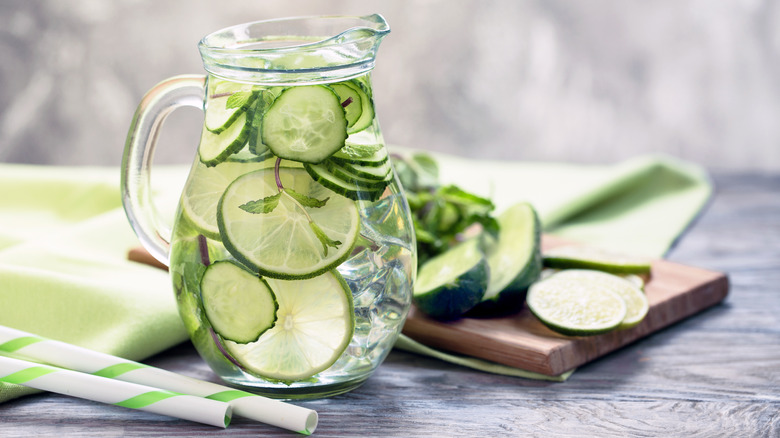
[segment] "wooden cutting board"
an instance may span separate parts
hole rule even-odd
[[[650,280],[646,283],[645,290],[650,306],[647,316],[639,325],[631,329],[587,337],[571,337],[558,334],[545,327],[525,307],[520,313],[505,317],[484,319],[464,318],[450,322],[440,322],[429,318],[412,307],[402,333],[431,347],[491,361],[551,376],[556,376],[602,356],[718,303],[726,297],[729,289],[728,278],[725,274],[683,265],[663,260],[655,260],[652,264]],[[543,239],[543,248],[550,248],[568,243],[545,235]]]

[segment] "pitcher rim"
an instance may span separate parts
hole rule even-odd
[[[371,40],[379,40],[391,31],[383,15],[377,13],[368,15],[306,15],[276,18],[252,21],[225,27],[208,34],[201,39],[198,44],[199,48],[215,54],[258,54],[266,52],[274,52],[303,50],[323,45],[337,40],[347,34],[361,28],[369,29],[373,32],[370,36],[366,36],[352,41]],[[299,22],[316,19],[324,20],[345,19],[353,19],[367,23],[376,23],[377,27],[361,26],[352,26],[334,35],[326,36],[311,42],[304,42],[282,47],[260,48],[231,48],[209,43],[210,39],[230,31],[255,25],[288,22]],[[262,39],[252,39],[240,40],[236,39],[234,43],[249,43],[262,41]],[[297,35],[302,38],[307,35]]]

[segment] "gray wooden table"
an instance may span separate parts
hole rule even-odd
[[[723,303],[579,369],[566,383],[551,383],[487,374],[400,351],[394,351],[371,379],[353,392],[328,399],[299,403],[319,411],[320,421],[315,436],[491,437],[506,436],[572,437],[593,436],[780,437],[780,175],[719,175],[715,175],[717,193],[712,203],[668,257],[673,261],[729,273],[732,291]],[[24,436],[292,436],[296,434],[235,417],[227,430],[51,394],[42,394],[22,398],[0,405],[0,437]],[[184,344],[146,361],[150,364],[207,380],[214,377],[189,344]]]

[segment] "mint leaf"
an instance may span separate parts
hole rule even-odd
[[[279,191],[277,194],[270,196],[254,201],[250,201],[246,203],[239,206],[239,208],[247,212],[255,214],[269,213],[273,211],[278,205],[281,194]]]
[[[297,201],[302,205],[306,207],[314,208],[318,208],[322,207],[326,204],[329,199],[329,197],[322,200],[295,192],[294,190],[287,188],[283,189],[293,198]]]
[[[250,91],[239,91],[241,92],[236,92],[229,96],[226,102],[226,109],[239,108],[243,108],[248,106],[251,102],[254,94]]]
[[[380,150],[383,146],[380,144],[361,144],[347,143],[340,151],[347,155],[351,157],[358,158],[366,158],[370,157]]]
[[[324,251],[324,255],[327,256],[328,252],[328,247],[339,248],[337,247],[343,243],[340,241],[330,239],[318,225],[314,222],[310,220],[309,224],[315,235],[319,239],[323,246]]]

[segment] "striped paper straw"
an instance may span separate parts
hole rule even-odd
[[[257,421],[307,435],[313,434],[318,422],[318,416],[316,411],[238,390],[210,382],[199,380],[114,356],[58,341],[48,339],[0,325],[0,352],[8,353],[65,368],[95,375],[206,398],[228,403],[232,406],[234,414]]]
[[[179,418],[225,428],[230,422],[232,408],[228,403],[167,391],[133,383],[124,382],[8,357],[0,356],[0,381],[27,386],[33,388],[100,402]]]

